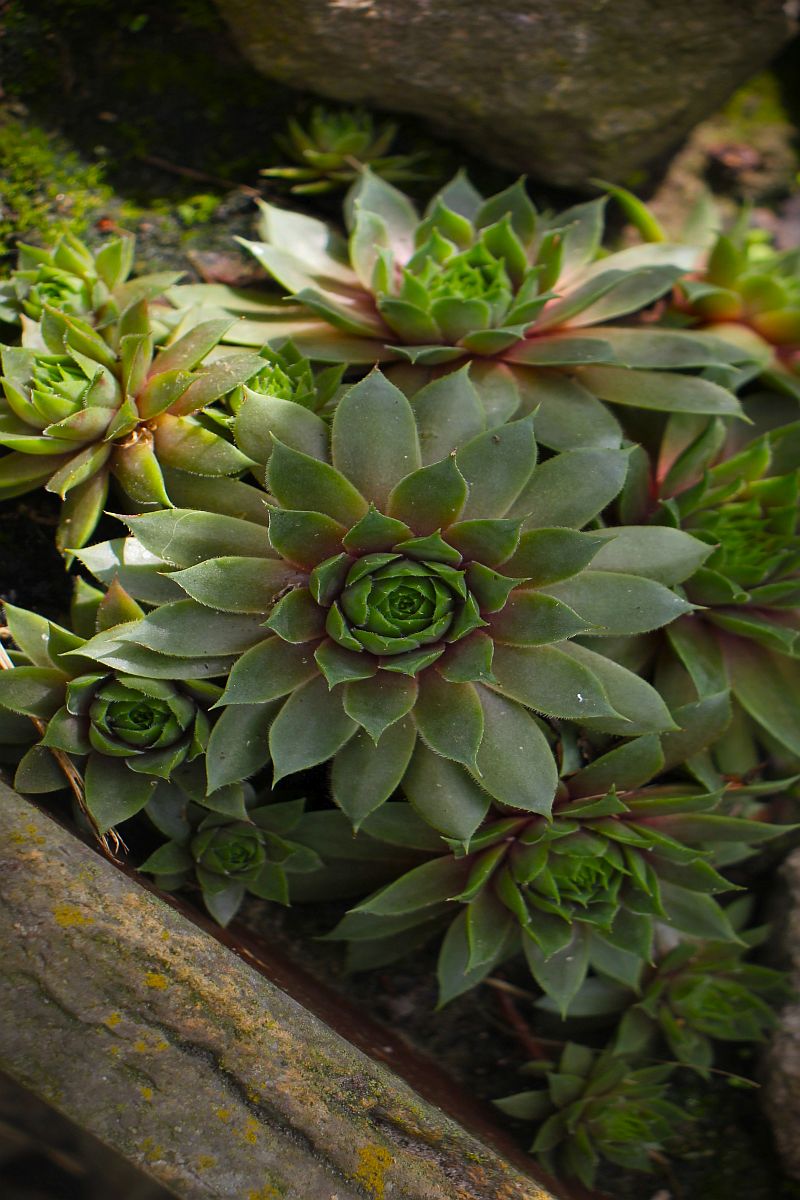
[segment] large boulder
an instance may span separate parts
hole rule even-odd
[[[278,80],[340,100],[420,115],[485,158],[556,185],[580,187],[593,175],[634,182],[641,171],[677,146],[692,126],[719,106],[734,89],[777,51],[791,33],[792,0],[572,0],[567,4],[549,0],[352,0],[216,0],[243,53],[259,70]]]

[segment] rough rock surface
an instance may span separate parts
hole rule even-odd
[[[771,1121],[778,1150],[788,1173],[800,1180],[800,847],[788,857],[780,871],[783,888],[781,910],[783,927],[780,931],[780,942],[789,959],[792,984],[797,998],[783,1010],[778,1029],[764,1058],[762,1099],[764,1108]]]
[[[783,0],[673,0],[667,5],[648,0],[500,0],[491,5],[484,0],[216,0],[244,54],[265,74],[297,87],[307,88],[329,97],[423,116],[482,156],[552,184],[581,187],[594,174],[624,182],[675,147],[698,120],[715,111],[734,89],[773,55],[790,34],[794,5]]]
[[[426,1101],[379,1063],[373,1062],[213,937],[117,869],[0,782],[0,1069],[186,1200],[554,1200],[553,1196]]]

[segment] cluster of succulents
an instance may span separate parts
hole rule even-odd
[[[768,253],[742,229],[705,247],[669,241],[632,196],[612,188],[647,240],[619,251],[603,246],[604,197],[557,214],[537,212],[521,182],[485,199],[461,173],[420,212],[385,177],[397,167],[369,121],[319,118],[293,135],[306,164],[291,178],[318,192],[352,173],[344,236],[318,219],[262,204],[258,240],[245,244],[281,291],[178,284],[175,275],[132,277],[133,242],[118,238],[96,252],[67,237],[51,250],[25,249],[2,292],[2,318],[22,331],[2,352],[0,498],[44,487],[64,500],[56,541],[75,576],[75,604],[63,625],[7,603],[0,675],[0,753],[21,791],[72,797],[99,837],[132,820],[149,852],[140,867],[165,888],[195,888],[218,923],[232,921],[246,897],[281,903],[347,898],[352,906],[331,932],[354,971],[382,966],[428,945],[436,952],[441,1004],[513,971],[561,1049],[528,1068],[548,1085],[499,1101],[507,1115],[538,1124],[532,1150],[548,1168],[592,1184],[601,1161],[647,1170],[681,1115],[669,1097],[670,1075],[679,1064],[708,1074],[717,1042],[761,1039],[783,994],[780,975],[744,958],[757,941],[732,897],[762,846],[792,827],[800,759],[800,436],[773,393],[796,369],[797,260]],[[113,516],[89,545],[114,482]]]
[[[295,117],[289,118],[287,133],[275,139],[279,149],[297,165],[265,168],[260,172],[263,177],[289,182],[291,193],[309,195],[326,193],[349,185],[358,179],[362,169],[366,167],[383,178],[394,182],[420,180],[426,177],[425,162],[429,155],[423,150],[407,153],[390,153],[399,131],[395,122],[376,123],[371,113],[363,109],[334,109],[318,105],[312,111],[305,126]]]

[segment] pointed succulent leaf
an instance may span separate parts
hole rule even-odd
[[[476,757],[483,733],[483,711],[474,686],[469,683],[449,683],[434,669],[420,676],[418,700],[413,711],[420,734],[428,746],[437,754],[476,769]]]
[[[589,571],[547,587],[547,593],[571,607],[586,623],[595,635],[634,634],[661,627],[691,610],[692,606],[660,583],[634,575],[598,570]]]
[[[442,757],[418,741],[403,781],[404,790],[413,807],[426,822],[443,834],[460,842],[466,842],[476,830],[488,811],[490,800],[488,795],[457,762]]]
[[[306,509],[325,514],[349,528],[367,514],[368,503],[350,481],[333,466],[289,447],[276,440],[267,468],[267,485],[280,504],[287,509]]]
[[[193,567],[173,572],[171,576],[189,596],[203,604],[228,612],[261,613],[270,608],[279,592],[298,581],[298,576],[288,565],[274,559],[235,557],[227,556],[208,560]]]
[[[396,790],[405,776],[417,737],[413,721],[405,717],[384,728],[383,733],[375,740],[365,728],[360,730],[334,755],[331,781],[333,798],[357,830]]]
[[[277,782],[286,776],[328,760],[352,737],[358,728],[356,724],[344,711],[341,689],[329,690],[326,680],[320,676],[303,685],[294,691],[279,712],[270,729],[269,744]]]
[[[303,644],[295,645],[284,640],[280,637],[270,637],[243,653],[236,661],[228,679],[222,702],[233,705],[266,703],[283,695],[287,695],[317,675],[318,670],[310,647]]]
[[[519,705],[479,685],[477,691],[484,715],[484,732],[477,758],[480,782],[493,798],[515,808],[546,815],[551,811],[557,784],[557,768],[550,746],[534,719]]]
[[[131,531],[145,549],[176,567],[190,567],[214,557],[222,557],[236,554],[248,557],[268,556],[270,552],[269,544],[263,528],[251,522],[216,513],[210,513],[177,508],[166,511],[147,513],[125,519]]]
[[[628,451],[609,449],[580,449],[560,454],[537,467],[529,483],[510,508],[507,515],[522,518],[524,529],[558,526],[580,528],[605,508],[618,494],[624,482],[628,464]]]
[[[456,460],[469,488],[469,495],[462,516],[464,520],[513,515],[510,510],[530,479],[536,465],[537,451],[532,422],[528,418],[498,427],[477,436],[458,451]]]
[[[452,456],[440,462],[417,470],[403,478],[391,491],[387,505],[388,515],[408,523],[418,534],[429,534],[448,526],[461,517],[468,495],[467,485]]]
[[[378,371],[374,371],[361,382],[348,390],[337,406],[332,429],[332,455],[334,466],[344,474],[366,498],[380,508],[385,508],[393,488],[419,468],[421,463],[418,435],[411,406],[405,396]]]

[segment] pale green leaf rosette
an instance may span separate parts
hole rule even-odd
[[[288,335],[311,357],[354,365],[399,360],[390,375],[410,394],[423,383],[469,361],[474,364],[473,379],[491,424],[522,417],[536,409],[539,442],[555,449],[620,445],[620,427],[606,402],[622,411],[633,408],[736,416],[740,407],[729,391],[696,373],[713,365],[728,368],[749,356],[716,338],[680,331],[618,325],[663,295],[699,260],[695,248],[665,244],[640,246],[601,256],[604,198],[550,217],[537,213],[521,182],[485,200],[461,174],[437,194],[422,217],[403,193],[365,170],[347,200],[348,241],[318,220],[261,203],[260,241],[243,243],[285,291],[290,303],[259,308],[254,297],[217,287],[174,288],[170,296],[177,305],[208,303],[244,318],[228,334],[241,344],[277,344]]]
[[[197,677],[231,669],[208,758],[209,784],[217,787],[254,770],[248,739],[262,746],[261,766],[271,757],[276,781],[331,759],[333,797],[357,827],[402,784],[424,818],[446,835],[466,840],[480,824],[492,800],[530,812],[549,813],[556,790],[556,764],[539,716],[581,721],[589,727],[628,735],[673,727],[672,718],[655,691],[634,673],[573,640],[589,630],[599,638],[650,631],[689,611],[689,605],[658,579],[636,574],[636,562],[619,551],[605,570],[609,538],[579,531],[611,502],[624,481],[628,454],[621,450],[576,450],[536,466],[536,446],[530,418],[487,431],[465,370],[419,392],[414,404],[377,372],[344,393],[329,425],[301,406],[286,401],[269,420],[279,426],[266,467],[269,528],[219,511],[173,510],[130,518],[135,553],[118,547],[92,548],[82,560],[104,573],[126,556],[151,565],[125,575],[126,586],[144,599],[166,583],[189,597],[160,605],[147,617],[94,638],[87,652],[116,669],[134,670],[141,661],[169,676],[182,669]],[[685,577],[706,548],[678,531],[684,555],[669,582]],[[247,438],[247,398],[238,415],[241,447],[255,459],[262,451]],[[458,429],[442,418],[456,407],[463,417]]]
[[[17,496],[42,485],[65,500],[56,540],[61,550],[73,550],[86,544],[103,510],[112,477],[134,507],[170,504],[162,468],[170,468],[209,479],[238,473],[253,464],[232,444],[225,417],[208,406],[263,370],[266,361],[258,355],[242,352],[206,361],[231,323],[230,319],[202,322],[183,331],[178,325],[165,345],[158,346],[148,301],[137,292],[117,320],[94,329],[85,319],[46,305],[40,322],[44,348],[10,347],[2,348],[3,397],[0,401],[0,444],[12,451],[0,459],[0,497]]]

